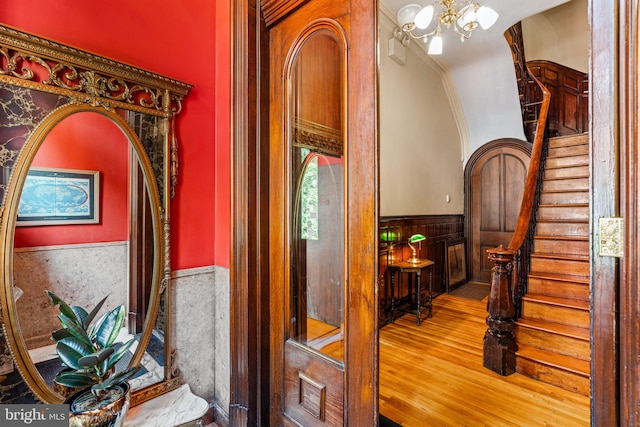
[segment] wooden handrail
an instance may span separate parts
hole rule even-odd
[[[535,198],[542,159],[543,145],[545,134],[545,129],[550,103],[551,96],[549,90],[536,78],[527,66],[527,71],[530,77],[541,89],[543,98],[541,102],[532,149],[531,158],[528,170],[516,229],[507,249],[517,251],[522,247],[528,232],[531,220],[533,207]]]

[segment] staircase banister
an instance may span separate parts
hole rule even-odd
[[[531,218],[535,197],[542,156],[546,122],[549,108],[551,95],[549,90],[539,81],[527,66],[527,71],[530,77],[541,89],[543,98],[541,104],[536,127],[535,136],[532,147],[531,158],[527,174],[517,225],[511,240],[507,247],[508,250],[517,251],[521,248],[527,235]]]

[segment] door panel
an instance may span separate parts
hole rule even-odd
[[[523,142],[512,140],[500,140],[487,144],[477,151],[470,159],[465,172],[465,182],[467,198],[466,205],[467,213],[465,218],[470,252],[470,280],[489,283],[491,278],[491,269],[494,265],[487,259],[486,250],[495,248],[501,244],[506,247],[511,239],[517,223],[531,150]]]
[[[359,51],[359,57],[350,54],[351,9],[365,2],[336,2],[328,0],[314,0],[303,4],[269,27],[270,127],[269,179],[270,315],[270,352],[271,424],[313,426],[374,425],[377,407],[377,334],[377,300],[375,296],[377,196],[376,126],[375,91],[375,48],[369,39],[362,49],[370,49],[368,56]],[[361,99],[353,97],[356,77],[371,86],[357,89],[369,94],[367,108]],[[360,14],[375,22],[375,9],[364,12]]]

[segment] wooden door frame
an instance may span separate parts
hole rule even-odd
[[[591,98],[591,133],[592,218],[622,215],[626,218],[625,239],[628,256],[622,259],[618,271],[618,260],[598,256],[592,243],[592,425],[640,425],[639,413],[635,407],[639,393],[637,358],[639,347],[637,334],[631,326],[638,323],[638,278],[640,243],[635,228],[640,216],[635,207],[640,189],[637,170],[638,79],[637,29],[629,26],[638,23],[638,0],[594,0],[590,0],[591,44],[590,94]],[[265,212],[264,171],[260,160],[264,154],[266,133],[264,129],[267,110],[264,105],[265,59],[268,48],[259,0],[231,0],[233,73],[232,167],[231,310],[231,376],[230,425],[261,425],[268,406],[268,374],[262,354],[265,349],[264,334],[269,312],[261,304],[269,266],[261,256],[267,248],[262,232],[266,223]],[[599,231],[595,219],[592,223],[592,237],[597,240]],[[376,114],[377,103],[372,99],[370,107],[372,116]],[[620,184],[612,178],[612,171],[619,171]],[[370,38],[376,40],[377,28],[370,28]],[[622,153],[627,156],[625,165],[618,165]],[[370,373],[366,376],[377,381],[377,373]],[[617,302],[620,295],[626,300],[620,306]],[[619,292],[618,282],[625,291]]]
[[[270,0],[231,0],[232,106],[231,138],[232,150],[231,174],[232,178],[230,297],[230,391],[229,426],[268,425],[270,403],[269,366],[269,277],[268,216],[269,201],[268,162],[269,155],[268,126],[269,122],[268,95],[269,91],[267,27],[307,0],[274,1]],[[349,129],[369,146],[358,153],[365,160],[360,165],[369,165],[368,174],[375,168],[375,176],[348,194],[350,204],[368,207],[367,214],[360,217],[357,226],[350,227],[346,241],[361,241],[357,256],[349,257],[347,268],[357,271],[371,271],[372,283],[358,283],[370,287],[371,297],[364,299],[348,294],[347,324],[371,325],[372,336],[367,338],[371,345],[361,346],[346,354],[346,379],[357,386],[345,389],[345,402],[360,402],[346,407],[347,418],[363,425],[376,424],[370,415],[377,416],[378,400],[377,396],[378,370],[365,367],[377,364],[377,292],[376,288],[377,254],[378,197],[377,148],[377,133],[372,135],[369,120],[359,120]],[[350,111],[372,111],[371,120],[376,120],[377,98],[369,95],[372,86],[377,91],[376,62],[368,57],[377,44],[377,19],[371,20],[371,8],[377,1],[351,0],[351,43],[362,48],[350,50],[352,64],[369,62],[363,75],[351,89]]]

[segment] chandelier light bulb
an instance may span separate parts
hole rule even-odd
[[[490,8],[486,6],[481,6],[477,11],[477,18],[480,25],[483,29],[487,29],[494,25],[500,15],[497,12]]]
[[[422,29],[426,29],[432,21],[434,14],[434,9],[435,9],[433,5],[428,5],[420,10],[416,15],[414,20],[416,28]]]

